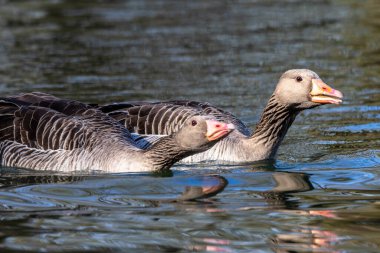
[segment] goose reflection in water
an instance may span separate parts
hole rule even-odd
[[[92,215],[103,208],[117,208],[124,207],[126,211],[139,210],[145,209],[149,212],[171,203],[175,205],[175,209],[183,213],[199,214],[203,216],[207,213],[214,215],[221,213],[225,216],[232,216],[228,203],[220,203],[220,198],[216,197],[205,201],[198,201],[203,198],[208,198],[220,193],[224,195],[223,199],[228,199],[229,195],[237,183],[234,178],[234,173],[218,175],[179,175],[167,178],[138,175],[73,175],[65,174],[48,176],[29,172],[25,170],[17,173],[3,173],[0,177],[0,181],[2,185],[2,193],[9,191],[14,193],[22,199],[22,195],[30,200],[29,204],[34,201],[30,196],[31,191],[35,200],[49,202],[50,206],[47,208],[35,202],[35,209],[42,215],[46,213],[65,216],[70,215]],[[299,210],[299,204],[294,198],[293,193],[310,191],[314,189],[308,174],[303,173],[267,171],[257,166],[255,174],[251,172],[246,176],[256,179],[257,189],[250,192],[266,202],[265,209],[271,209],[275,212],[316,217],[316,215],[325,217],[332,214],[326,211],[307,210]],[[337,236],[329,231],[322,230],[316,227],[304,225],[297,225],[288,232],[280,231],[273,235],[268,242],[276,252],[298,252],[294,249],[310,249],[317,252],[321,249],[327,249]],[[196,236],[192,245],[184,246],[190,250],[214,252],[233,252],[230,247],[235,243],[224,237],[214,238],[207,236]],[[16,200],[8,200],[7,204],[12,203],[10,206],[13,213],[28,209],[34,209],[29,205],[24,205]],[[237,207],[232,203],[233,211],[247,212],[264,207],[251,206],[249,202],[242,206]],[[272,180],[273,186],[269,189],[260,191],[261,177]],[[195,204],[184,204],[190,200],[196,200]],[[249,187],[252,182],[240,188]],[[84,191],[83,195],[77,191]],[[267,180],[263,183],[266,187]],[[226,187],[229,182],[231,187]]]
[[[334,218],[335,216],[331,210],[300,210],[297,202],[290,200],[291,196],[291,193],[304,192],[313,190],[314,188],[310,180],[310,175],[302,173],[276,172],[272,175],[276,185],[273,189],[257,194],[263,196],[271,208],[278,209],[277,211],[284,213],[313,218],[317,217],[326,218]],[[338,241],[338,236],[334,232],[327,230],[323,230],[317,226],[299,225],[295,224],[295,226],[285,233],[279,233],[274,235],[270,240],[270,244],[275,253],[296,252],[320,252],[322,251],[335,252],[339,251],[330,251],[334,243]]]
[[[297,202],[289,200],[291,196],[291,193],[304,192],[313,190],[314,188],[310,180],[310,175],[302,173],[278,172],[273,173],[273,178],[277,185],[272,190],[259,194],[264,197],[271,208],[279,209],[280,212],[313,218],[317,217],[326,218],[336,218],[332,210],[300,210]],[[296,252],[322,252],[326,251],[335,253],[339,251],[330,251],[333,247],[334,243],[338,241],[338,236],[334,232],[327,230],[323,230],[319,227],[316,226],[300,225],[295,224],[295,226],[285,233],[279,233],[273,236],[270,240],[270,244],[275,253]]]
[[[271,247],[274,252],[279,253],[304,252],[324,252],[337,253],[341,251],[332,250],[335,243],[339,241],[338,235],[332,231],[326,230],[322,230],[316,226],[294,226],[296,227],[285,233],[281,233],[277,234],[271,238]],[[307,215],[306,213],[303,215]]]
[[[274,171],[269,174],[275,185],[271,189],[262,191],[258,190],[252,190],[250,194],[254,194],[265,201],[266,207],[251,206],[248,202],[246,206],[235,208],[239,211],[248,212],[252,210],[265,209],[270,209],[278,213],[286,213],[289,215],[293,215],[309,217],[311,220],[321,218],[335,218],[334,212],[327,210],[302,210],[292,194],[297,193],[311,191],[314,189],[313,185],[310,180],[310,175],[304,173],[288,172],[278,172]],[[316,226],[302,225],[294,224],[296,225],[286,232],[281,231],[274,234],[269,240],[268,244],[274,252],[320,252],[322,251],[335,252],[339,251],[329,251],[332,247],[334,243],[338,241],[338,236],[333,232],[328,230],[324,230]],[[234,242],[227,239],[218,239],[209,237],[199,238],[199,244],[193,245],[189,250],[205,251],[210,252],[233,252],[230,248]],[[204,206],[195,206],[185,207],[188,212],[195,212],[222,213],[228,216],[229,210],[219,208],[220,205],[216,202],[209,202],[206,209]],[[269,166],[262,164],[251,169],[255,171],[253,177],[258,177],[262,171],[268,176],[267,170]],[[233,179],[230,186],[234,187]],[[224,194],[229,194],[227,190]],[[244,186],[239,189],[243,190]]]
[[[77,200],[78,196],[73,196],[72,191],[79,190],[86,191],[85,195],[94,195],[98,197],[97,201],[104,203],[104,199],[108,199],[108,204],[117,202],[115,196],[119,199],[123,198],[122,205],[127,205],[134,201],[149,203],[154,206],[164,203],[169,203],[189,201],[196,201],[212,197],[223,191],[229,182],[224,177],[216,175],[204,175],[191,177],[159,178],[154,178],[140,174],[131,175],[109,174],[88,175],[72,174],[56,174],[48,175],[45,173],[38,173],[24,169],[2,168],[2,172],[0,176],[0,183],[1,193],[10,189],[15,189],[19,195],[27,194],[31,192],[39,199],[44,198],[52,200],[69,200],[72,196],[72,201]],[[22,203],[14,202],[15,208]],[[182,188],[182,192],[178,189]]]

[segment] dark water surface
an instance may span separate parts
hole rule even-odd
[[[0,90],[2,95],[31,91],[40,91],[93,103],[134,100],[191,99],[210,102],[236,114],[253,127],[282,72],[290,68],[309,68],[315,70],[325,81],[346,94],[343,106],[325,106],[302,113],[291,128],[275,162],[233,167],[214,166],[210,165],[175,167],[173,177],[156,177],[149,175],[101,175],[62,177],[16,175],[13,169],[2,169],[0,180],[0,252],[96,252],[184,252],[189,251],[212,252],[380,252],[380,3],[374,0],[362,1],[304,1],[298,0],[276,1],[265,0],[241,1],[63,1],[0,1]],[[189,185],[201,185],[205,174],[220,174],[230,182],[227,188],[214,198],[197,202],[172,202],[163,200],[174,199]]]

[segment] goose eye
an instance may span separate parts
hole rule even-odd
[[[301,82],[303,80],[301,76],[297,76],[296,79],[297,82]]]
[[[197,121],[196,120],[192,120],[191,124],[192,126],[196,126],[197,125]]]

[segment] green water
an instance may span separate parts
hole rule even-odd
[[[231,167],[206,165],[173,167],[173,177],[162,178],[149,175],[98,175],[61,178],[46,176],[30,177],[9,173],[12,169],[2,169],[0,180],[0,246],[1,252],[236,252],[380,252],[380,216],[380,3],[374,0],[362,1],[301,1],[296,0],[278,1],[263,0],[247,1],[153,1],[145,0],[123,1],[0,1],[0,93],[6,95],[32,91],[39,91],[92,103],[107,103],[115,101],[179,99],[192,99],[209,102],[236,114],[253,128],[282,71],[292,68],[308,68],[317,72],[325,82],[345,93],[345,103],[340,106],[326,106],[304,112],[299,116],[290,130],[275,162]],[[227,188],[214,198],[197,202],[174,203],[160,200],[177,198],[186,185],[202,185],[202,175],[220,174],[230,182]]]

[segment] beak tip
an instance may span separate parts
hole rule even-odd
[[[343,93],[340,91],[332,88],[328,85],[324,83],[321,79],[312,79],[312,90],[310,94],[312,97],[312,101],[317,103],[324,104],[338,104],[336,105],[342,104],[343,100]]]
[[[231,132],[235,129],[235,126],[231,123],[223,123],[215,121],[209,121],[209,128],[206,134],[207,139],[210,141],[216,140],[224,136],[225,136]]]

